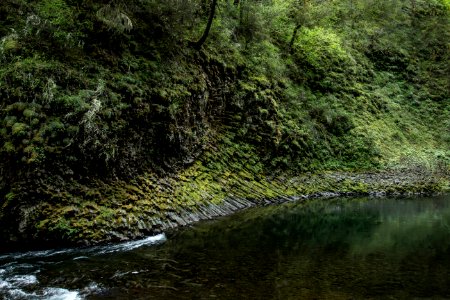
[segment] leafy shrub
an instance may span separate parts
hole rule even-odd
[[[43,0],[37,3],[37,9],[38,15],[43,19],[42,22],[49,22],[53,26],[57,27],[59,29],[67,29],[71,28],[74,24],[74,17],[72,9],[68,6],[64,0]]]
[[[361,62],[356,60],[351,51],[344,44],[340,36],[330,29],[319,27],[315,27],[311,29],[303,28],[294,44],[294,60],[297,65],[298,70],[295,79],[304,78],[312,85],[317,85],[321,89],[338,91],[352,86],[355,80],[364,80],[367,72]]]
[[[295,53],[302,58],[306,60],[306,62],[316,70],[322,72],[332,71],[334,69],[355,64],[354,60],[348,53],[344,47],[340,37],[330,29],[319,27],[315,27],[311,29],[303,28],[297,40],[294,45],[295,47]]]

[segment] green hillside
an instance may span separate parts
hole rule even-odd
[[[226,203],[226,199],[267,199],[328,191],[343,192],[419,192],[449,189],[450,164],[450,2],[446,0],[155,0],[32,0],[2,0],[0,4],[0,196],[0,237],[11,240],[52,240],[70,242],[91,242],[138,237],[201,218],[188,216]],[[389,176],[410,176],[405,184],[389,183]],[[361,173],[385,174],[370,180],[358,179]]]

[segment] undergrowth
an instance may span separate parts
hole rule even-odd
[[[191,46],[202,34],[210,13],[210,3],[195,0],[139,1],[5,0],[0,5],[0,203],[7,210],[22,205],[38,205],[41,194],[58,186],[62,194],[70,189],[69,182],[79,190],[70,192],[76,197],[95,180],[110,184],[116,181],[125,182],[150,173],[160,177],[186,172],[199,163],[205,163],[211,189],[218,189],[220,173],[233,173],[239,176],[298,175],[306,172],[392,170],[407,168],[421,172],[448,174],[450,158],[449,57],[449,4],[447,0],[399,2],[383,0],[297,1],[219,1],[208,40],[199,50]],[[48,227],[63,231],[69,228],[65,219]],[[196,202],[195,189],[188,191]],[[240,159],[223,159],[234,154]]]

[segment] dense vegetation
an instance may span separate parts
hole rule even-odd
[[[180,174],[198,178],[197,171],[245,174],[264,176],[271,174],[296,174],[329,170],[368,170],[404,167],[436,170],[448,174],[450,157],[449,53],[450,27],[450,2],[446,0],[254,0],[134,0],[130,1],[56,0],[1,0],[0,10],[0,199],[2,218],[10,223],[12,218],[26,215],[44,200],[53,205],[66,201],[65,206],[115,197],[97,185],[113,185],[117,181],[129,182],[140,176],[158,178]],[[63,230],[65,234],[74,233],[71,223],[65,220],[52,225],[41,216],[40,228]]]

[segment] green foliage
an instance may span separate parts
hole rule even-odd
[[[56,0],[25,1],[15,0],[0,3],[0,151],[2,168],[18,170],[19,176],[31,176],[30,169],[54,173],[63,178],[132,178],[147,170],[181,172],[218,146],[217,153],[229,158],[231,153],[238,155],[240,160],[213,160],[208,168],[235,174],[256,174],[293,173],[331,169],[359,170],[407,164],[405,157],[421,157],[417,163],[425,165],[439,155],[439,164],[448,165],[449,125],[449,12],[447,0],[417,1],[366,0],[244,1],[220,1],[208,40],[200,51],[193,49],[190,42],[196,41],[203,31],[209,15],[209,1],[190,0],[109,2]],[[55,230],[70,231],[70,226],[62,221]],[[184,187],[197,198],[201,198],[194,188]],[[212,177],[202,184],[218,185]]]
[[[4,37],[0,40],[0,53],[1,57],[0,58],[5,59],[6,57],[11,55],[18,51],[20,47],[20,44],[18,40],[19,36],[13,31],[14,32]]]
[[[64,28],[69,28],[73,23],[73,13],[72,9],[68,6],[64,0],[42,0],[37,5],[37,11],[38,15],[44,19],[44,22],[47,21],[53,26]]]
[[[5,195],[5,200],[2,206],[2,208],[6,207],[8,205],[12,202],[17,198],[17,195],[13,192],[11,191]]]
[[[319,85],[322,89],[338,91],[344,88],[351,88],[355,85],[355,81],[363,81],[367,80],[367,70],[370,66],[361,58],[353,56],[351,50],[346,47],[340,37],[332,30],[319,27],[316,27],[311,29],[305,28],[300,31],[299,36],[294,45],[294,60],[297,66],[298,77],[307,79],[311,85]]]
[[[130,18],[118,8],[114,7],[108,4],[99,9],[96,16],[108,26],[117,30],[120,32],[127,31],[131,31],[133,28],[133,24]]]
[[[310,29],[306,28],[301,31],[298,39],[295,44],[297,55],[302,56],[299,60],[303,59],[319,72],[329,72],[333,70],[332,68],[338,68],[341,66],[346,67],[354,64],[354,60],[344,48],[341,39],[332,30],[319,27],[317,27]]]
[[[208,19],[210,2],[197,0],[139,1],[7,0],[0,3],[0,162],[1,230],[8,238],[15,233],[9,220],[22,218],[20,206],[35,206],[35,228],[26,228],[34,236],[67,240],[106,240],[111,230],[119,230],[128,236],[136,237],[178,221],[174,216],[202,214],[205,208],[214,210],[229,197],[262,202],[272,198],[330,191],[366,193],[370,190],[393,192],[420,192],[447,189],[450,163],[449,54],[448,50],[449,18],[448,1],[331,0],[263,0],[219,1],[210,35],[200,51],[190,46],[202,33]],[[413,182],[396,184],[397,174],[413,177]],[[359,170],[370,170],[374,177],[357,178]],[[376,175],[376,168],[389,168],[395,170]]]
[[[65,216],[61,216],[49,229],[49,233],[60,237],[68,240],[73,239],[74,235],[79,231],[77,228],[72,227],[68,220],[63,217]],[[41,224],[42,227],[46,224]]]

